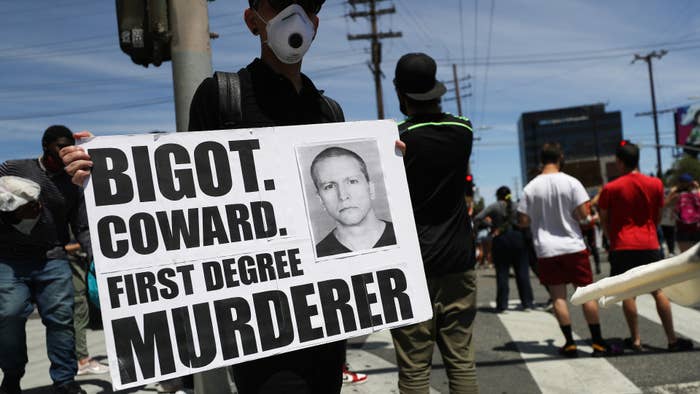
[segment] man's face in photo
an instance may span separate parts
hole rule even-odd
[[[317,163],[315,168],[317,181],[316,186],[318,195],[327,213],[338,222],[346,226],[359,224],[366,216],[371,208],[371,197],[370,184],[363,172],[360,164],[355,158],[348,156],[327,157]]]

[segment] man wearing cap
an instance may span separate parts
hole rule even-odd
[[[72,183],[69,175],[65,173],[58,153],[61,148],[75,144],[70,130],[64,126],[51,126],[46,130],[42,139],[43,155],[37,159],[11,160],[0,164],[0,176],[15,176],[35,182],[40,188],[38,201],[26,204],[18,209],[0,214],[0,350],[0,366],[4,375],[0,391],[9,394],[21,393],[20,380],[24,374],[27,357],[25,325],[28,317],[33,311],[32,301],[36,303],[43,323],[46,327],[47,352],[51,363],[49,371],[56,393],[85,393],[74,380],[77,370],[73,321],[74,291],[70,266],[64,247],[69,243],[71,231],[86,252],[91,253],[87,221],[82,189]]]
[[[622,274],[632,268],[654,262],[662,259],[657,233],[657,226],[660,220],[660,211],[664,203],[663,183],[657,178],[647,176],[639,172],[639,147],[625,140],[620,143],[616,150],[616,166],[621,176],[605,185],[601,191],[599,202],[601,227],[610,241],[609,259],[611,266],[611,276]],[[668,350],[675,351],[692,349],[693,343],[686,339],[677,337],[674,331],[671,304],[660,288],[651,293],[655,301],[657,310],[668,341]],[[624,340],[625,346],[636,352],[642,351],[635,297],[623,301],[623,310],[630,332],[630,337]]]
[[[403,55],[396,66],[394,82],[401,110],[408,118],[399,125],[400,141],[398,145],[404,149],[404,163],[434,315],[430,321],[391,330],[399,369],[399,388],[402,393],[428,393],[432,355],[435,344],[439,346],[448,377],[451,393],[478,393],[472,338],[472,328],[476,312],[476,288],[474,243],[471,224],[464,199],[464,186],[473,140],[471,123],[467,118],[457,117],[442,112],[440,102],[447,88],[436,79],[436,63],[430,56],[420,53]]]
[[[190,104],[189,131],[283,126],[344,121],[342,110],[336,102],[322,94],[308,77],[301,73],[302,59],[315,37],[319,23],[318,14],[325,0],[249,0],[249,6],[244,13],[244,20],[251,34],[259,37],[261,55],[228,79],[223,73],[205,79],[197,89]],[[339,341],[239,364],[233,367],[234,380],[239,393],[339,393],[342,385],[346,341]],[[61,152],[68,172],[75,175],[74,182],[80,185],[89,174],[90,158],[84,151],[77,147]],[[207,393],[224,389],[218,380],[207,378],[203,380],[203,388],[195,385],[198,392]]]

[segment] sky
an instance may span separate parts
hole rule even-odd
[[[438,60],[438,78],[452,86],[452,65],[456,63],[462,86],[472,95],[463,100],[463,113],[474,123],[476,139],[471,160],[475,183],[487,202],[494,200],[495,190],[502,185],[521,190],[517,128],[518,117],[526,112],[605,102],[607,111],[622,112],[623,136],[642,146],[641,169],[644,173],[656,172],[653,118],[634,114],[652,110],[647,65],[643,62],[631,63],[635,55],[663,49],[669,53],[653,63],[657,105],[659,111],[700,101],[697,63],[700,56],[700,0],[385,0],[378,3],[381,8],[395,7],[396,13],[379,17],[379,30],[401,32],[403,37],[383,40],[382,61],[385,117],[402,121],[392,82],[395,63],[403,53],[424,52]],[[0,95],[0,160],[39,156],[41,134],[51,124],[63,124],[75,131],[89,130],[98,135],[140,133],[155,130],[175,131],[175,113],[170,62],[158,67],[136,66],[119,48],[114,0],[44,0],[20,1],[0,0]],[[377,119],[374,83],[369,67],[369,41],[349,41],[346,36],[370,32],[369,20],[345,17],[351,9],[343,0],[327,0],[321,12],[318,35],[303,63],[303,72],[343,106],[347,121]],[[242,19],[247,0],[216,0],[209,3],[210,30],[221,37],[211,42],[213,70],[236,71],[260,54],[260,42],[247,31]],[[661,145],[674,143],[672,114],[659,115]],[[662,168],[667,169],[673,162],[672,149],[662,149]],[[443,101],[443,110],[457,114],[456,101]]]

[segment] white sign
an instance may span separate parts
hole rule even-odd
[[[117,390],[197,372],[427,320],[432,314],[402,159],[393,146],[398,133],[394,121],[373,121],[225,131],[97,137],[83,144],[94,162],[91,178],[86,182],[85,193],[112,381]]]

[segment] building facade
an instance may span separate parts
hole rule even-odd
[[[547,142],[557,142],[561,144],[565,156],[564,171],[580,180],[586,188],[592,191],[616,176],[614,163],[616,146],[622,139],[622,123],[620,111],[605,112],[605,104],[599,103],[589,105],[524,113],[519,117],[518,128],[522,183],[526,184],[540,172],[539,153],[541,146]]]

